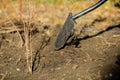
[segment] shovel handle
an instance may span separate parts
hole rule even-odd
[[[107,1],[108,0],[101,0],[97,2],[97,3],[90,7],[76,14],[71,18],[74,20],[75,20],[80,17],[92,11],[97,8],[101,5]]]

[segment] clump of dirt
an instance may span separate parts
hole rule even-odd
[[[1,29],[3,31],[3,30],[8,32],[5,32],[1,32],[0,37],[0,79],[3,80],[119,80],[120,78],[120,66],[119,66],[115,63],[116,61],[116,57],[120,52],[120,17],[119,13],[120,13],[119,9],[114,8],[112,9],[106,8],[104,9],[96,11],[98,12],[90,13],[91,16],[87,15],[87,16],[80,19],[80,24],[78,19],[75,29],[76,33],[77,39],[79,39],[79,43],[77,47],[76,46],[71,44],[67,45],[62,49],[58,51],[55,51],[53,46],[56,39],[58,33],[62,27],[59,27],[62,25],[49,23],[45,25],[44,25],[40,22],[36,22],[31,23],[31,30],[32,36],[31,40],[33,55],[33,74],[31,74],[27,73],[27,69],[25,53],[25,46],[21,47],[21,41],[15,28],[10,28],[7,31],[8,27],[13,27],[11,24],[7,25],[3,23],[0,23]],[[19,21],[15,20],[11,21],[17,26],[18,30],[23,38],[24,39],[23,23]],[[65,10],[60,8],[60,10],[63,10],[63,13],[61,11],[61,14],[66,13],[65,12]],[[51,10],[55,9],[52,6]],[[65,19],[62,16],[61,19]]]

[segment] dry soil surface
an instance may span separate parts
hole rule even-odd
[[[120,9],[112,7],[111,9],[107,7],[106,8],[102,7],[101,9],[97,9],[97,11],[94,11],[88,15],[85,16],[78,20],[77,19],[77,23],[75,26],[75,34],[79,40],[79,43],[77,47],[73,44],[69,44],[64,47],[63,49],[56,51],[54,49],[54,44],[59,31],[61,29],[65,19],[68,12],[66,9],[59,7],[49,7],[47,6],[48,9],[46,11],[46,7],[42,5],[38,13],[42,16],[40,18],[41,22],[39,23],[45,23],[35,27],[32,32],[32,37],[31,41],[33,54],[33,74],[29,74],[27,71],[26,59],[25,52],[25,46],[21,47],[21,41],[19,36],[17,32],[13,31],[1,32],[0,37],[0,80],[120,80],[120,66],[119,66],[115,63],[116,61],[116,57],[120,52]],[[12,21],[14,22],[16,26],[19,26],[23,24],[17,24],[17,21]],[[20,32],[24,39],[24,37],[22,29],[19,29]],[[2,22],[0,24],[1,26],[5,26],[7,25]],[[54,15],[55,18],[49,17],[49,15]],[[55,19],[61,19],[57,22]],[[50,10],[54,10],[54,14],[52,11]],[[72,11],[75,12],[77,11]]]

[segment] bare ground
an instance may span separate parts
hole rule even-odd
[[[76,48],[74,44],[72,44],[66,45],[62,50],[56,51],[52,48],[54,48],[54,43],[58,33],[60,31],[61,27],[64,22],[65,18],[66,15],[63,14],[68,14],[68,11],[67,11],[60,7],[48,7],[51,9],[46,10],[46,8],[44,9],[42,5],[41,7],[42,7],[39,13],[44,13],[40,18],[45,24],[40,25],[36,26],[36,29],[33,29],[32,33],[32,43],[31,41],[33,52],[33,74],[31,74],[27,73],[27,69],[25,53],[25,47],[20,47],[21,45],[21,41],[16,31],[6,32],[1,32],[0,37],[0,80],[120,80],[120,66],[119,66],[115,63],[116,61],[116,57],[120,52],[120,10],[116,8],[111,8],[113,9],[107,8],[101,9],[87,15],[78,20],[75,28],[76,34],[78,38],[80,43]],[[58,13],[53,14],[57,17],[53,18],[49,15],[53,12],[49,12],[52,8],[55,12],[58,11]],[[20,31],[21,35],[23,35],[23,32],[21,28]],[[2,21],[0,25],[5,25]],[[56,20],[58,17],[60,22]],[[17,24],[15,25],[19,26],[21,25]],[[47,13],[49,13],[48,17]]]

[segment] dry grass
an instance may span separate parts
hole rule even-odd
[[[31,28],[30,25],[31,27],[31,22],[34,22],[32,21],[34,17],[33,14],[34,16],[35,4],[30,0],[26,0],[26,2],[21,1],[23,0],[18,0],[17,8],[16,9],[14,4],[13,6],[13,2],[6,0],[5,0],[1,2],[1,9],[0,9],[2,14],[4,14],[4,18],[6,19],[2,20],[1,25],[2,24],[0,27],[0,31],[1,31],[0,33],[4,33],[17,32],[20,38],[21,42],[21,46],[22,48],[24,44],[25,46],[26,51],[25,53],[27,64],[29,74],[30,73],[32,73],[32,62],[33,64],[32,59],[32,54],[31,45],[32,47],[31,42],[31,31],[30,33]],[[12,21],[14,17],[12,16],[11,18],[12,13],[14,13],[14,16],[19,15],[17,16],[18,20],[19,21],[23,23],[22,28],[19,28],[18,25],[17,27],[13,21]],[[21,35],[19,31],[22,31],[20,30],[24,31],[24,39],[23,41],[23,36]],[[25,6],[26,8],[26,12],[24,15],[23,10]],[[4,23],[3,25],[2,23],[3,21]],[[24,42],[25,40],[25,44]]]

